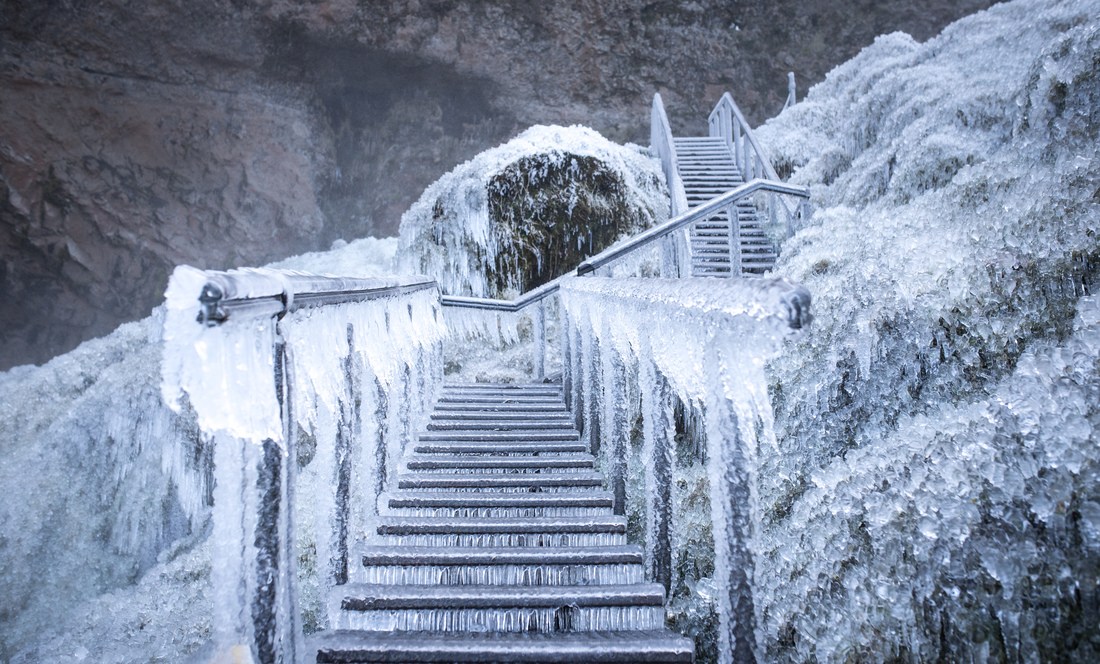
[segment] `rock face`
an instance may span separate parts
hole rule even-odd
[[[646,142],[648,98],[661,91],[676,131],[703,132],[706,113],[723,90],[731,89],[754,123],[777,112],[786,93],[784,73],[793,69],[805,87],[880,34],[900,28],[924,40],[952,19],[990,4],[988,0],[927,0],[919,9],[899,0],[840,10],[835,3],[782,1],[744,7],[714,0],[687,3],[585,0],[573,3],[412,1],[382,4],[336,0],[306,5],[285,0],[106,0],[98,3],[1,1],[0,14],[0,291],[9,313],[0,338],[0,368],[43,360],[144,314],[159,300],[171,265],[184,262],[211,268],[258,263],[326,246],[336,238],[394,234],[401,214],[429,183],[458,163],[536,123],[584,123],[616,141]]]

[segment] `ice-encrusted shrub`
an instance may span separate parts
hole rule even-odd
[[[438,179],[402,217],[397,261],[400,272],[423,273],[439,280],[446,294],[493,296],[527,290],[573,269],[579,262],[621,238],[668,219],[668,195],[659,163],[638,146],[619,146],[585,127],[534,126],[505,144],[482,153]]]

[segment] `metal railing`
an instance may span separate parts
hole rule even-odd
[[[654,95],[651,107],[651,132],[650,145],[651,149],[660,160],[669,190],[671,202],[671,215],[676,216],[686,211],[688,207],[685,189],[679,173],[679,164],[673,136],[660,93]]]
[[[215,459],[214,530],[219,615],[216,639],[218,649],[248,649],[252,661],[266,663],[298,662],[304,654],[299,596],[296,542],[311,538],[321,555],[311,568],[324,586],[346,584],[354,553],[353,503],[374,503],[361,494],[381,491],[381,481],[353,485],[359,462],[394,466],[405,434],[384,424],[388,408],[407,416],[409,396],[435,391],[423,389],[442,367],[441,350],[437,362],[424,357],[423,341],[407,333],[417,321],[439,325],[436,282],[422,277],[365,279],[329,277],[271,270],[203,271],[181,266],[170,281],[165,341],[174,355],[192,353],[201,370],[189,373],[186,357],[164,375],[173,373],[174,386],[196,410],[204,435],[213,441]],[[298,403],[318,401],[315,373],[323,374],[336,404],[322,429],[333,442],[316,448],[305,465],[299,456],[298,431],[309,424],[302,421]],[[331,506],[332,518],[305,535],[296,520],[293,499]],[[249,412],[254,427],[257,417],[268,423],[246,433],[219,418],[226,409]],[[328,333],[322,367],[314,365],[307,348],[319,330]],[[377,367],[368,344],[387,342],[384,360]],[[379,372],[394,362],[406,367],[383,384]],[[345,310],[327,310],[324,317],[304,310],[332,305],[353,305]],[[354,305],[391,299],[368,311]],[[371,455],[352,453],[356,446],[373,446]],[[253,405],[223,405],[239,396]],[[362,471],[381,476],[384,466]],[[398,350],[393,339],[410,341]],[[195,333],[189,332],[188,321],[195,320]],[[311,474],[303,485],[302,472]]]
[[[755,179],[716,197],[660,225],[651,228],[586,260],[579,265],[576,272],[579,277],[591,273],[643,247],[659,240],[669,234],[697,222],[705,220],[722,211],[730,211],[732,219],[736,219],[735,211],[730,208],[742,200],[761,192],[808,199],[810,195],[809,188],[786,184],[776,180]]]
[[[534,352],[535,377],[542,380],[545,370],[546,345],[544,301],[557,294],[564,279],[592,274],[614,262],[664,239],[698,221],[708,219],[718,212],[726,211],[735,219],[737,214],[733,208],[743,199],[762,193],[808,199],[810,194],[807,188],[770,180],[756,179],[689,210],[662,224],[642,232],[587,259],[576,268],[575,272],[561,276],[513,300],[444,295],[440,299],[443,307],[476,309],[486,311],[518,313],[534,303],[539,305],[532,317],[536,346]]]
[[[255,285],[248,271],[235,272],[207,272],[208,279],[199,296],[200,307],[197,321],[208,326],[218,325],[232,318],[249,317],[282,317],[289,312],[307,308],[367,301],[373,299],[403,295],[431,288],[439,288],[435,281],[420,277],[387,279],[365,279],[299,274],[277,273],[283,287],[281,293],[254,293]]]
[[[710,136],[724,139],[743,178],[747,181],[759,178],[781,183],[781,179],[777,174],[770,159],[758,142],[742,112],[734,101],[731,95],[727,91],[721,98],[708,118]],[[773,225],[778,223],[778,217],[782,214],[785,218],[786,233],[789,238],[796,230],[796,220],[803,220],[809,217],[808,194],[797,207],[788,206],[785,200],[778,201],[770,200],[771,205],[762,205],[757,207],[766,207],[765,215]],[[793,73],[789,77],[789,91],[788,102],[792,101],[794,92]]]

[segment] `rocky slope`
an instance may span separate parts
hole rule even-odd
[[[145,3],[2,0],[0,6],[0,294],[12,312],[0,337],[0,368],[41,361],[146,313],[159,300],[170,266],[183,262],[213,268],[262,263],[280,256],[326,247],[333,239],[395,234],[400,214],[440,173],[531,124],[581,122],[615,140],[645,142],[648,97],[660,90],[678,131],[700,132],[707,109],[724,89],[732,88],[754,122],[770,116],[783,104],[786,70],[795,70],[805,86],[881,33],[900,28],[923,40],[952,19],[986,5],[988,0],[867,3],[861,7],[788,0],[745,7],[715,0],[684,3],[628,0],[544,5],[518,1],[457,3],[449,0],[368,3],[340,0],[305,5],[281,0],[153,0]]]

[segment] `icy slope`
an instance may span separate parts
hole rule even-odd
[[[668,219],[668,196],[659,163],[636,146],[619,146],[586,127],[534,126],[507,143],[482,153],[435,181],[402,217],[397,262],[401,273],[433,275],[447,294],[497,297],[507,291],[526,291],[574,268],[580,261],[623,237]]]
[[[125,662],[145,653],[150,661],[180,661],[210,637],[209,550],[205,545],[212,477],[211,451],[201,444],[193,413],[173,414],[164,404],[160,395],[162,308],[146,319],[121,326],[108,336],[85,343],[39,367],[24,366],[0,373],[0,531],[0,594],[6,601],[0,609],[0,660],[17,662],[70,661]],[[374,277],[388,272],[397,240],[365,238],[321,252],[286,259],[274,265],[286,269],[338,272],[346,276]],[[171,596],[174,601],[148,601]]]
[[[1021,0],[961,20],[924,45],[901,34],[885,35],[810,91],[806,99],[758,131],[779,166],[794,169],[792,181],[812,186],[817,212],[810,226],[787,243],[776,272],[806,285],[814,294],[815,329],[770,366],[779,452],[762,460],[764,528],[759,537],[755,600],[768,660],[918,659],[1096,659],[1100,607],[1100,342],[1094,293],[1100,250],[1100,3]]]

